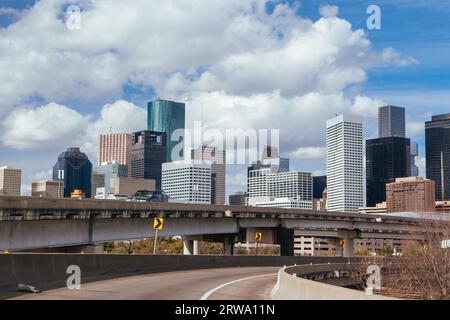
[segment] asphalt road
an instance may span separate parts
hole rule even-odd
[[[134,276],[90,283],[80,285],[82,290],[69,290],[65,288],[51,290],[38,294],[28,294],[13,298],[17,300],[144,300],[196,300],[200,299],[217,300],[269,300],[271,291],[276,283],[278,268],[259,268],[244,268],[214,269],[174,272]]]

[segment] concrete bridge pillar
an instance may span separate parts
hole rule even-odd
[[[184,239],[183,242],[183,254],[186,255],[198,255],[199,253],[199,241],[197,240]]]
[[[283,256],[294,256],[294,230],[292,229],[288,229],[282,228],[278,230],[278,242],[280,245],[280,255]]]
[[[224,254],[227,255],[233,255],[234,253],[234,238],[232,237],[225,237],[224,244]]]
[[[343,251],[343,257],[352,257],[354,252],[354,241],[358,236],[358,235],[357,231],[351,230],[338,230],[338,235],[340,239],[344,240]]]

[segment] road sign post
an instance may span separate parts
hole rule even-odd
[[[255,236],[256,243],[255,252],[256,257],[258,254],[258,244],[260,240],[261,242],[262,238],[262,234],[261,232],[257,232],[256,231]]]
[[[155,235],[153,253],[153,255],[156,255],[157,249],[157,245],[158,231],[163,229],[164,220],[163,218],[155,217],[153,221],[153,229],[156,230]]]
[[[341,251],[342,256],[344,256],[344,246],[346,242],[345,239],[339,239],[339,245],[342,249],[341,248],[342,253]]]

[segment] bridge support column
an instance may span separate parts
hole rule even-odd
[[[340,239],[344,240],[343,251],[343,257],[352,257],[354,252],[354,241],[358,236],[358,235],[357,231],[351,230],[338,230],[338,235]]]
[[[294,256],[294,230],[292,229],[288,229],[282,228],[278,230],[277,239],[278,237],[278,242],[280,245],[280,255],[283,256]]]
[[[186,255],[198,255],[199,253],[199,244],[198,240],[194,240],[184,239],[183,242],[183,254]]]
[[[224,254],[227,255],[233,255],[234,253],[234,238],[232,237],[225,237],[224,244]]]

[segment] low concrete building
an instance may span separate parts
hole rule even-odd
[[[359,208],[359,213],[364,214],[375,214],[375,215],[379,214],[383,214],[387,212],[387,203],[385,202],[381,202],[383,203],[379,203],[374,207],[363,207]]]
[[[333,256],[340,255],[341,249],[338,245],[338,239],[332,238],[306,237],[297,235],[294,238],[294,255],[303,256]]]
[[[62,193],[63,185],[56,181],[45,180],[43,181],[33,182],[32,185],[32,191],[31,195],[35,197],[54,198],[58,198],[60,195],[60,189]]]
[[[124,195],[130,196],[135,194],[139,190],[144,190],[154,191],[156,188],[156,181],[153,179],[138,179],[126,177],[113,177],[110,181],[110,187],[109,194]]]
[[[92,189],[91,193],[92,195],[96,195],[97,189],[100,188],[105,187],[105,174],[99,173],[95,171],[93,171],[92,174],[91,183]]]
[[[269,199],[262,199],[258,201],[254,201],[251,205],[253,206],[260,207],[269,207],[278,208],[295,209],[293,208],[302,209],[312,209],[312,201],[308,201],[300,200],[292,198],[280,198],[266,197]],[[263,198],[265,197],[260,197]]]
[[[230,195],[229,198],[229,205],[239,205],[244,206],[245,204],[245,200],[247,196],[247,193],[245,192],[238,192],[233,195]]]

